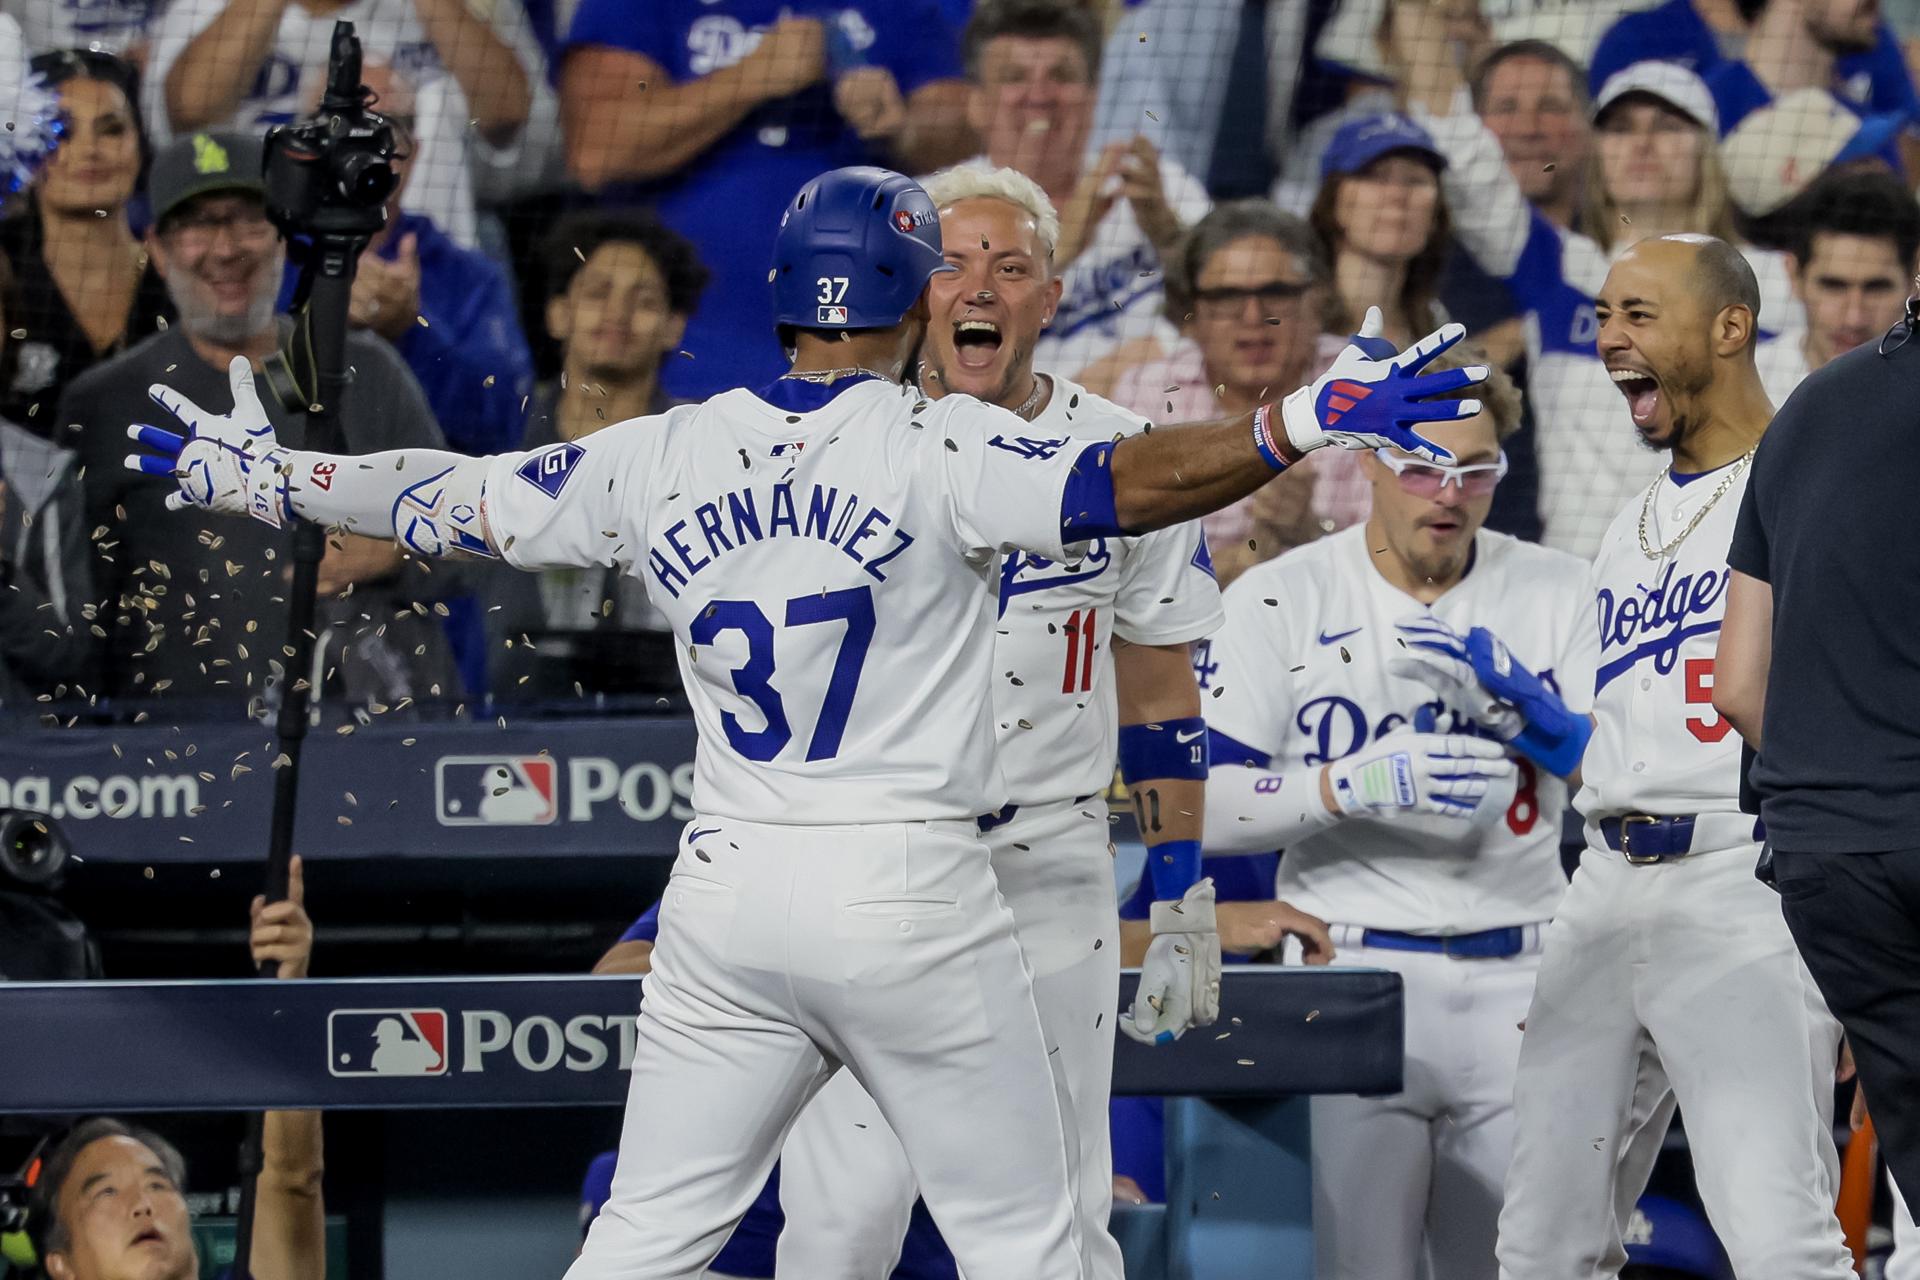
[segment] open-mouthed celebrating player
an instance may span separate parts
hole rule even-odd
[[[1411,425],[1473,416],[1478,402],[1427,399],[1478,383],[1486,370],[1420,371],[1461,335],[1453,325],[1386,359],[1351,345],[1323,378],[1248,417],[1094,443],[1036,432],[1030,422],[964,395],[921,401],[897,382],[929,325],[928,281],[945,271],[937,210],[918,184],[883,169],[832,170],[799,190],[783,217],[770,274],[776,327],[795,360],[783,378],[528,452],[479,459],[420,449],[355,457],[286,450],[275,442],[244,361],[233,366],[234,410],[219,415],[154,388],[188,433],[131,427],[148,452],[128,463],[179,487],[169,500],[280,523],[299,517],[398,541],[413,553],[495,556],[516,567],[615,566],[638,577],[674,629],[699,736],[691,821],[670,879],[637,1038],[623,1147],[611,1196],[569,1274],[572,1280],[649,1280],[699,1275],[766,1178],[789,1124],[809,1097],[842,1065],[860,1080],[903,1145],[930,1210],[970,1280],[1068,1280],[1082,1275],[1065,1132],[1028,972],[976,823],[1008,802],[994,737],[994,637],[1001,552],[1067,562],[1071,545],[1161,529],[1239,499],[1312,447],[1395,447],[1448,463]]]

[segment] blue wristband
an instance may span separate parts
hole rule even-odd
[[[1119,526],[1110,458],[1114,445],[1109,441],[1087,446],[1078,454],[1062,492],[1061,524],[1062,542],[1068,545],[1095,538],[1124,536],[1127,532]]]
[[[1275,438],[1271,424],[1275,404],[1269,403],[1259,406],[1254,412],[1252,422],[1252,436],[1254,445],[1264,461],[1276,472],[1284,471],[1290,464],[1280,444]]]
[[[1557,776],[1565,777],[1573,772],[1580,764],[1593,729],[1592,721],[1586,716],[1572,716],[1570,724],[1560,733],[1549,733],[1539,724],[1530,723],[1510,741],[1510,746]]]
[[[1132,784],[1158,778],[1205,780],[1209,772],[1209,742],[1206,724],[1202,717],[1189,717],[1152,724],[1127,724],[1120,727],[1118,737],[1118,764],[1123,781]]]
[[[1202,845],[1198,840],[1165,841],[1147,849],[1147,863],[1156,901],[1175,901],[1181,899],[1187,890],[1201,878]]]

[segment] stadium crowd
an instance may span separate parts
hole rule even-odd
[[[1453,318],[1522,388],[1523,414],[1491,526],[1589,557],[1612,514],[1656,469],[1625,432],[1595,348],[1592,296],[1611,261],[1636,241],[1673,231],[1705,231],[1739,242],[1763,287],[1761,370],[1777,403],[1811,370],[1877,336],[1900,316],[1920,240],[1911,172],[1920,155],[1913,10],[1852,0],[1557,0],[1556,4],[1027,0],[802,6],[501,0],[482,17],[462,0],[166,0],[108,5],[12,0],[0,32],[58,92],[68,136],[0,223],[0,461],[5,477],[0,697],[19,710],[100,717],[152,702],[266,705],[281,679],[273,607],[285,565],[272,536],[151,520],[160,486],[111,466],[157,369],[221,398],[218,370],[236,352],[261,364],[294,341],[291,254],[262,213],[259,138],[317,103],[332,20],[353,18],[368,50],[365,79],[400,132],[403,179],[352,291],[356,368],[380,384],[353,425],[356,449],[430,441],[475,454],[548,442],[778,374],[783,358],[764,314],[763,264],[786,195],[823,168],[867,160],[921,175],[958,162],[1010,166],[1034,179],[1060,210],[1060,300],[1035,362],[1156,421],[1187,421],[1246,408],[1323,370],[1369,305],[1399,343]],[[630,582],[558,572],[533,585],[477,568],[426,569],[350,536],[335,540],[322,573],[327,631],[315,674],[324,695],[363,701],[474,704],[610,680],[604,660],[607,637],[659,626]],[[1369,498],[1355,461],[1322,455],[1206,525],[1223,583],[1257,561],[1365,519]],[[601,641],[542,651],[540,635]]]
[[[1517,392],[1490,395],[1503,453],[1487,527],[1590,559],[1612,519],[1657,474],[1596,351],[1596,293],[1620,254],[1651,236],[1703,232],[1737,244],[1761,286],[1759,369],[1776,407],[1811,373],[1888,331],[1920,286],[1920,6],[1857,0],[770,0],[0,0],[0,58],[23,57],[57,94],[66,134],[42,172],[0,208],[0,708],[60,724],[267,714],[290,678],[346,705],[475,707],[671,683],[672,649],[637,580],[617,573],[419,562],[388,542],[340,534],[321,565],[322,638],[310,673],[282,665],[289,535],[252,523],[161,512],[170,484],[123,468],[128,423],[152,420],[146,389],[162,377],[203,407],[226,410],[228,359],[250,358],[281,440],[299,448],[306,394],[284,358],[298,338],[297,256],[267,218],[260,164],[263,134],[317,104],[334,20],[353,20],[368,52],[364,79],[400,133],[403,178],[353,284],[349,453],[423,444],[478,455],[579,439],[615,422],[778,377],[786,365],[767,313],[766,270],[782,208],[804,182],[835,166],[871,162],[918,176],[965,164],[1014,168],[1057,207],[1059,300],[1033,362],[1157,423],[1195,421],[1248,410],[1324,373],[1372,306],[1396,347],[1454,320]],[[1368,520],[1374,488],[1356,455],[1326,449],[1203,525],[1221,586],[1262,561]],[[1249,886],[1222,918],[1228,952],[1267,957],[1279,944],[1269,856],[1209,870]],[[151,1134],[102,1127],[63,1155],[63,1174],[88,1152],[178,1184],[178,1156]],[[1152,1147],[1121,1168],[1120,1199],[1163,1198]],[[607,954],[604,972],[646,970],[653,913]],[[1003,340],[984,328],[954,335],[957,348]],[[1146,917],[1146,884],[1122,914]]]

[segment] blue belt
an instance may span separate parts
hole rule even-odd
[[[1616,817],[1602,818],[1598,824],[1608,849],[1622,853],[1629,864],[1649,865],[1683,857],[1690,852],[1696,819],[1694,815],[1659,817],[1642,814],[1629,814]]]
[[[980,816],[976,819],[979,830],[984,833],[1009,823],[1018,814],[1020,806],[1016,804],[1009,804],[998,811]]]
[[[1385,930],[1363,929],[1361,945],[1394,950],[1439,953],[1458,958],[1471,959],[1508,958],[1520,954],[1525,948],[1525,926],[1514,926],[1464,934],[1448,935],[1424,935]]]
[[[998,811],[979,816],[976,820],[979,831],[985,833],[1005,825],[1013,820],[1021,810],[1021,805],[1010,803]],[[1072,798],[1072,804],[1085,804],[1101,793],[1096,792]]]

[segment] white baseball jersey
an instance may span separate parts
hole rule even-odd
[[[1225,593],[1226,623],[1216,638],[1195,648],[1210,727],[1269,756],[1273,770],[1317,769],[1411,723],[1423,706],[1435,709],[1438,732],[1475,732],[1464,710],[1442,706],[1427,684],[1391,673],[1387,663],[1401,653],[1395,623],[1423,606],[1387,581],[1374,566],[1365,525],[1360,524],[1249,569]],[[1414,932],[1470,932],[1549,919],[1566,886],[1557,850],[1566,783],[1522,759],[1513,799],[1504,809],[1466,821],[1441,817],[1348,818],[1316,832],[1284,851],[1277,878],[1277,897],[1331,921]],[[1585,565],[1570,555],[1482,529],[1476,536],[1474,563],[1462,581],[1427,608],[1460,633],[1482,625],[1501,637],[1521,662],[1556,685],[1573,712],[1587,711],[1595,657]]]
[[[18,20],[28,54],[35,55],[62,49],[91,49],[122,53],[139,42],[152,12],[158,7],[153,0],[0,0],[0,11]]]
[[[679,664],[699,731],[692,804],[700,814],[788,824],[877,823],[972,817],[1001,808],[1008,797],[994,747],[992,695],[999,555],[1014,548],[1062,561],[1062,501],[1080,443],[1039,436],[1020,418],[962,395],[920,402],[894,384],[874,379],[852,385],[812,412],[787,412],[742,389],[494,463],[486,483],[485,516],[492,544],[517,568],[613,563],[641,579],[679,641]]]
[[[1118,711],[1111,653],[1112,636],[1145,646],[1190,642],[1211,634],[1222,622],[1220,594],[1199,524],[1186,522],[1139,537],[1100,539],[1074,545],[1065,561],[1017,551],[1002,560],[993,699],[1001,758],[1013,803],[1031,806],[1104,792],[1112,780],[1117,743]],[[1097,442],[1140,430],[1145,420],[1056,376],[1050,401],[1029,425],[1032,435]]]
[[[1646,538],[1656,550],[1675,539],[1709,502],[1713,507],[1668,558],[1648,558],[1639,545],[1643,498],[1632,501],[1613,523],[1592,570],[1600,647],[1594,701],[1596,728],[1585,754],[1576,806],[1588,820],[1590,841],[1600,843],[1593,824],[1602,817],[1635,812],[1657,815],[1728,814],[1739,822],[1740,738],[1712,706],[1713,667],[1729,582],[1728,549],[1748,478],[1747,464],[1738,462],[1679,484],[1664,476],[1655,482],[1652,505],[1646,516]]]
[[[402,206],[432,219],[440,229],[466,247],[477,246],[472,163],[495,154],[484,138],[467,124],[472,117],[465,97],[421,23],[412,0],[353,0],[336,12],[316,16],[297,3],[288,5],[280,18],[274,43],[232,116],[217,125],[256,134],[314,111],[328,66],[331,37],[336,20],[352,21],[369,59],[383,60],[407,78],[416,91],[416,149]],[[166,80],[173,65],[191,42],[229,8],[229,0],[172,0],[150,23],[151,53],[142,80],[142,110],[156,147],[176,135],[166,108]],[[544,60],[518,0],[491,0],[484,10],[497,35],[513,49],[535,100],[529,127],[536,123],[549,96]]]

